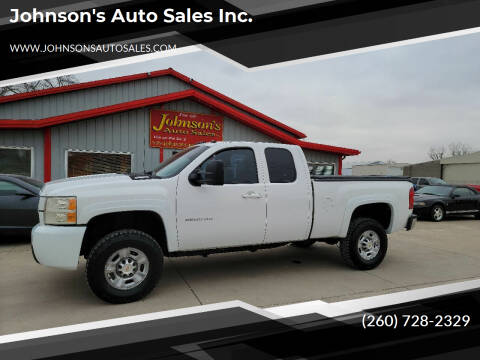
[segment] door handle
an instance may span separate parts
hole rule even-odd
[[[257,193],[253,191],[250,191],[242,195],[242,198],[249,199],[259,199],[263,197],[262,195]]]

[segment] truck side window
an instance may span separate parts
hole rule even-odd
[[[236,149],[232,149],[221,151],[213,155],[209,159],[221,160],[224,164],[224,184],[251,184],[258,183],[258,176],[255,156],[253,150],[246,148],[238,148]],[[201,170],[204,170],[206,162],[201,165]]]
[[[296,181],[296,172],[294,160],[292,155],[290,151],[286,149],[280,148],[266,148],[265,153],[269,175],[270,181],[272,183],[290,183]]]

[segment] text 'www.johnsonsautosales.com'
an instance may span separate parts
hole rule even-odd
[[[176,44],[150,44],[146,43],[142,44],[20,44],[10,44],[10,52],[15,53],[131,53],[140,54],[160,52],[174,50],[178,47]]]

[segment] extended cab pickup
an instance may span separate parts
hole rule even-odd
[[[303,151],[298,146],[269,143],[227,142],[213,142],[193,146],[180,152],[160,165],[156,170],[143,174],[108,174],[69,178],[47,183],[40,192],[39,211],[40,223],[32,230],[32,246],[35,259],[41,264],[68,269],[76,269],[80,254],[87,258],[86,273],[89,286],[96,295],[108,302],[120,303],[138,300],[150,292],[155,286],[161,274],[164,256],[207,255],[211,253],[244,250],[255,250],[289,244],[306,248],[317,241],[339,245],[341,255],[347,264],[357,269],[372,269],[382,262],[387,250],[387,234],[404,229],[410,230],[414,225],[412,184],[402,177],[357,177],[327,176],[311,177]]]

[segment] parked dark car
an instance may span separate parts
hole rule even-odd
[[[19,175],[8,175],[0,174],[0,239],[4,239],[8,235],[29,235],[33,226],[39,222],[37,210],[39,198],[39,193],[43,185],[43,183],[35,179]]]
[[[474,189],[467,186],[443,185],[427,186],[420,189],[415,193],[414,200],[414,213],[423,218],[428,218],[435,222],[442,221],[447,215],[475,215],[476,219],[480,219],[480,194]]]
[[[439,178],[433,177],[411,177],[410,180],[414,185],[414,189],[417,190],[423,188],[424,186],[437,185],[447,185],[447,183],[443,180]]]

